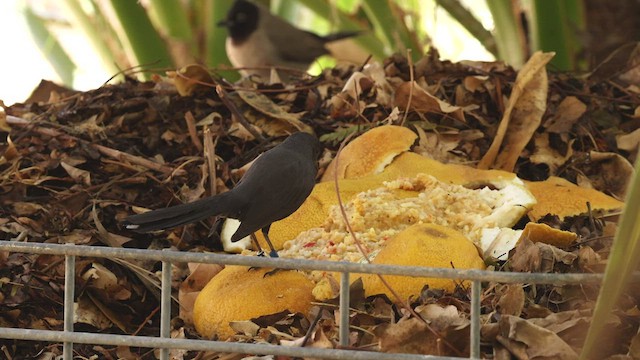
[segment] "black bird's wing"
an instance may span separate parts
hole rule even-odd
[[[310,159],[309,155],[281,147],[265,153],[253,164],[240,183],[236,187],[248,205],[242,212],[238,219],[241,221],[241,225],[232,237],[232,241],[236,241],[272,223],[288,216],[299,208],[311,192],[315,183],[315,176],[317,172],[314,159]]]

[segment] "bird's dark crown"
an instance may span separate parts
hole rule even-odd
[[[226,19],[218,23],[218,25],[228,27],[229,35],[234,42],[241,42],[250,36],[258,27],[259,15],[259,9],[257,5],[247,0],[236,0],[227,14]]]
[[[309,151],[313,159],[317,159],[322,150],[321,144],[316,136],[309,134],[305,132],[297,132],[287,137],[282,145],[298,151]]]

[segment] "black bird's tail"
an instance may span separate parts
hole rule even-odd
[[[145,213],[129,216],[124,221],[126,228],[139,232],[146,232],[170,228],[199,221],[215,215],[228,215],[238,213],[240,204],[235,200],[231,191],[214,196],[201,199],[196,201],[175,206],[151,211]]]

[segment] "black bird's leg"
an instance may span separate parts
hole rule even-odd
[[[250,237],[253,243],[256,248],[257,254],[257,256],[265,256],[265,254],[259,243],[255,234],[256,233],[252,233],[251,232]]]
[[[269,225],[262,229],[264,237],[270,248],[270,257],[275,258],[279,257],[277,253],[268,236],[268,232],[271,225]],[[255,244],[260,250],[257,256],[264,256],[264,252],[260,246],[254,233],[252,232],[251,237]],[[272,270],[265,273],[264,276],[265,277],[272,275],[281,270],[276,268]],[[259,267],[250,267],[249,270],[254,270]]]
[[[268,244],[270,248],[270,257],[275,258],[279,257],[278,254],[270,240],[268,236],[269,228],[270,230],[270,225],[265,226],[267,227],[262,228],[262,232],[266,241]],[[283,269],[275,268],[274,269],[269,271],[265,273],[263,277],[265,277],[273,275]]]
[[[251,232],[250,237],[253,243],[256,248],[257,253],[256,256],[261,256],[261,257],[265,256],[265,254],[259,243],[255,234],[256,233],[252,233]],[[260,268],[256,266],[251,266],[249,269],[249,271],[250,271],[258,269]]]
[[[267,243],[270,249],[270,257],[275,258],[279,257],[278,254],[269,238],[268,234],[271,224],[270,224],[265,227],[262,228],[262,232]]]

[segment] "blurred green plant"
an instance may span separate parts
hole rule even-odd
[[[62,0],[63,8],[70,25],[81,30],[88,38],[95,51],[103,60],[105,68],[114,73],[124,69],[141,68],[158,71],[197,62],[218,69],[230,68],[224,48],[226,29],[215,26],[224,17],[233,1],[153,0],[134,2],[127,0]],[[486,0],[495,24],[495,31],[487,30],[472,12],[464,6],[462,0],[432,0],[450,14],[454,20],[485,46],[487,50],[498,58],[518,67],[522,65],[530,53],[536,50],[553,51],[557,54],[552,63],[559,70],[576,70],[580,64],[577,36],[584,28],[582,0],[522,0],[523,9],[516,9],[512,0]],[[321,33],[349,30],[364,31],[355,40],[362,50],[378,60],[395,52],[406,54],[410,48],[413,61],[418,60],[431,45],[431,39],[426,29],[425,22],[425,2],[420,0],[262,0],[275,13],[302,27]],[[59,50],[49,56],[66,85],[71,85],[74,67]],[[41,37],[49,22],[41,17],[41,24],[31,28]],[[30,10],[25,14],[34,23],[38,17]],[[526,14],[530,28],[525,28],[520,14]],[[149,72],[142,71],[142,78],[149,78]],[[224,71],[223,76],[233,77],[232,73]],[[473,7],[477,2],[468,2]],[[41,42],[43,48],[49,45]]]
[[[627,191],[624,208],[607,262],[605,273],[587,336],[580,358],[585,360],[596,358],[598,344],[601,340],[602,334],[607,324],[607,320],[613,313],[622,294],[628,289],[628,285],[635,271],[639,269],[640,261],[640,156],[636,161],[634,174]]]
[[[43,23],[30,7],[25,7],[23,10],[26,22],[33,36],[34,40],[45,55],[54,69],[59,75],[61,80],[66,84],[70,84],[73,80],[73,75],[76,67],[56,38]]]

